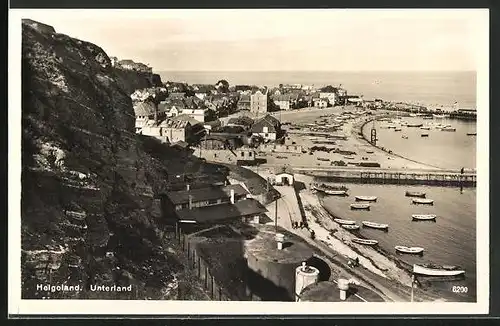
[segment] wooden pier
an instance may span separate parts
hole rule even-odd
[[[293,172],[326,179],[332,182],[346,182],[357,183],[380,184],[432,185],[466,187],[475,187],[477,182],[476,173],[460,173],[460,171],[448,170],[397,170],[378,168],[365,168],[367,169],[351,168],[321,167],[302,167],[296,166],[291,168],[295,171]]]

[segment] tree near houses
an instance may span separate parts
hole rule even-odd
[[[326,86],[320,89],[321,92],[329,93],[333,93],[337,91],[338,90],[334,87],[330,85]]]
[[[229,92],[229,83],[225,80],[219,80],[215,85],[216,88],[218,92],[225,93]]]

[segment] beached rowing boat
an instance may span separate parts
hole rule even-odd
[[[456,276],[465,274],[465,271],[456,267],[457,266],[427,266],[414,264],[413,267],[413,273],[416,274],[424,275],[429,276]]]
[[[347,230],[357,230],[361,227],[359,225],[353,224],[341,224],[341,227]]]
[[[438,217],[434,214],[413,214],[412,217],[413,220],[436,220],[436,217]]]
[[[422,204],[433,205],[433,201],[434,202],[432,199],[418,198],[414,198],[412,201],[413,204]]]
[[[395,246],[396,251],[403,253],[412,254],[423,254],[424,250],[424,248],[420,247],[413,247],[399,246]]]
[[[376,196],[355,196],[355,200],[358,201],[365,201],[374,202],[378,199],[377,198]]]
[[[348,220],[336,218],[335,217],[334,221],[339,224],[344,225],[355,225],[356,222],[353,220]]]
[[[378,229],[383,229],[387,230],[389,227],[389,225],[388,224],[384,224],[367,221],[362,221],[362,224],[363,226]]]
[[[406,191],[405,196],[410,197],[415,197],[424,198],[426,197],[426,193],[422,192],[412,191]]]
[[[365,239],[358,238],[354,238],[353,237],[352,242],[365,245],[370,245],[372,246],[378,244],[378,242],[377,240]]]
[[[350,206],[351,210],[370,210],[370,204],[358,204],[354,203],[356,204],[351,204]]]

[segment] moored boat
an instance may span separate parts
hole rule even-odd
[[[478,134],[475,132],[473,133],[467,133],[467,136],[475,136]]]
[[[413,220],[433,220],[435,221],[437,216],[434,214],[413,214],[412,217]]]
[[[337,196],[348,196],[347,191],[343,190],[324,190],[323,192],[328,195]]]
[[[429,134],[427,133],[423,133],[422,135],[421,133],[421,137],[429,137]]]
[[[439,118],[443,119],[441,118],[446,118],[447,116],[448,115],[440,114],[433,114],[434,119],[435,118]]]
[[[442,128],[441,127],[441,131],[455,132],[456,130],[456,128],[446,127]]]
[[[401,252],[399,253],[416,254],[423,254],[424,250],[424,248],[420,247],[413,247],[399,246],[395,246],[396,251]]]
[[[355,225],[356,222],[353,220],[348,220],[336,218],[335,217],[334,221],[339,224],[344,225]]]
[[[430,130],[430,127],[428,126],[423,126],[421,127],[420,128],[420,129],[425,130]]]
[[[330,159],[326,158],[324,158],[318,157],[317,160],[322,161],[330,161]]]
[[[378,244],[378,241],[376,240],[368,239],[354,238],[353,237],[352,242],[365,245],[370,245],[372,246]]]
[[[347,230],[357,230],[361,227],[359,225],[353,224],[341,224],[341,227]]]
[[[378,223],[374,222],[366,221],[362,221],[362,224],[363,226],[377,229],[383,229],[387,230],[389,227],[389,225],[387,224]]]
[[[355,196],[355,200],[358,201],[365,201],[374,202],[378,199],[377,198],[376,196]]]
[[[350,206],[351,210],[370,210],[370,205],[368,204],[351,204]]]
[[[371,154],[375,153],[374,152],[373,150],[366,150],[366,153]]]
[[[433,116],[423,116],[422,119],[428,120],[433,119]]]
[[[397,131],[402,131],[402,128],[395,128],[394,131],[399,132]]]
[[[426,193],[425,192],[411,191],[406,191],[405,196],[410,197],[415,197],[424,198],[426,197]]]
[[[465,270],[457,268],[456,266],[429,266],[413,264],[413,273],[416,274],[424,275],[429,276],[456,276],[463,275],[465,274]]]
[[[407,127],[421,127],[424,125],[420,123],[421,124],[407,124]]]
[[[418,198],[414,198],[412,201],[413,204],[422,204],[433,205],[433,201],[434,202],[432,199]]]

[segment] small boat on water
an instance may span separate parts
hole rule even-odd
[[[353,220],[348,220],[335,218],[334,221],[339,224],[342,225],[355,225],[356,222]]]
[[[425,130],[430,130],[430,127],[428,126],[423,126],[421,127],[420,128],[420,129]]]
[[[355,158],[353,156],[349,156],[345,155],[343,156],[346,160],[347,159],[353,160]]]
[[[318,157],[317,160],[322,161],[330,161],[330,159],[326,158],[324,158]]]
[[[354,238],[353,237],[352,242],[365,245],[370,245],[372,246],[378,244],[378,242],[377,240],[365,239],[358,238]]]
[[[359,225],[353,224],[341,224],[341,227],[347,230],[357,230],[361,227]]]
[[[390,227],[389,226],[388,224],[384,224],[367,221],[362,221],[362,225],[366,227],[368,227],[376,229],[382,229],[386,230]]]
[[[424,198],[426,197],[426,193],[425,192],[411,191],[406,191],[405,196],[410,197],[415,197]]]
[[[409,116],[412,117],[417,117],[417,114],[413,113],[410,113]]]
[[[456,130],[456,128],[444,127],[445,128],[441,128],[441,131],[455,132]]]
[[[427,133],[423,133],[422,135],[421,133],[421,137],[429,137],[429,134]]]
[[[366,153],[371,154],[375,153],[374,152],[373,150],[366,150]]]
[[[323,190],[324,193],[328,195],[337,196],[348,196],[348,195],[347,191],[343,190]]]
[[[447,115],[441,114],[442,115],[438,114],[433,114],[433,117],[436,118],[442,118],[440,119],[445,118],[447,117]]]
[[[434,214],[413,214],[412,217],[413,220],[433,220],[435,221],[437,216]]]
[[[414,198],[412,201],[413,204],[422,204],[433,205],[433,201],[434,202],[432,199],[418,198]]]
[[[413,264],[413,273],[422,275],[431,276],[454,276],[465,275],[465,270],[461,269],[456,266],[445,266],[425,265],[421,265]]]
[[[355,196],[355,200],[358,201],[365,201],[374,202],[378,199],[377,198],[376,196]]]
[[[424,248],[420,247],[413,247],[399,246],[395,246],[396,251],[401,253],[412,254],[423,254],[424,250]]]
[[[396,128],[393,130],[397,132],[402,131],[402,128]]]
[[[475,136],[478,134],[475,132],[473,133],[467,133],[467,136]]]
[[[370,210],[370,204],[357,204],[355,203],[350,205],[351,210]]]
[[[424,125],[420,123],[421,124],[407,124],[407,127],[421,127]]]

